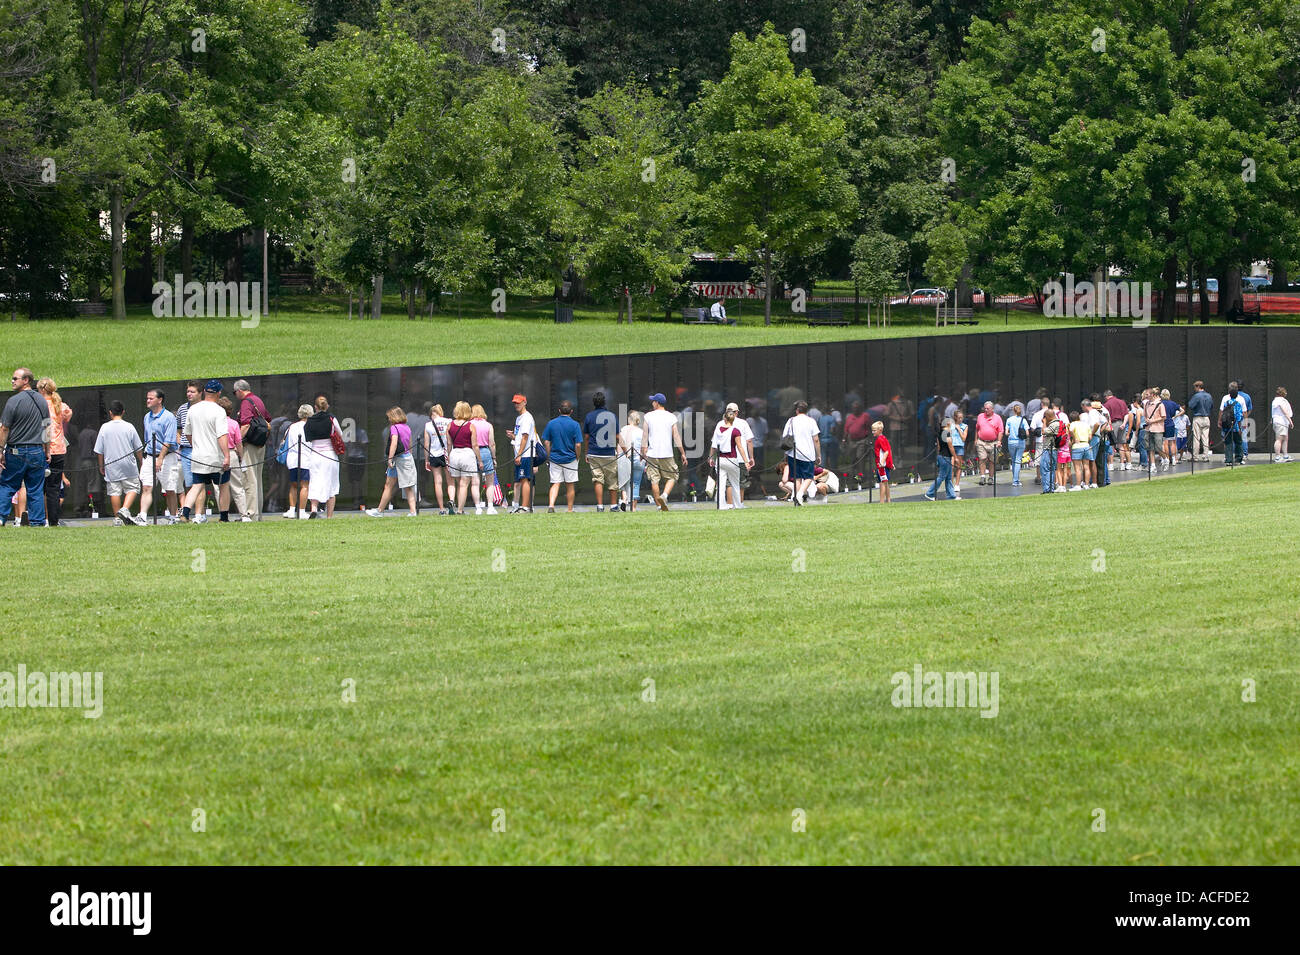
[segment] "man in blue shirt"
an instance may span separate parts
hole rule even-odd
[[[154,484],[158,482],[164,495],[165,507],[162,523],[174,523],[177,511],[177,487],[180,471],[176,417],[164,407],[165,394],[161,388],[148,390],[146,397],[147,412],[144,418],[144,464],[140,474],[142,487],[139,514],[146,517],[152,504]]]
[[[566,488],[567,510],[572,513],[578,476],[577,455],[583,443],[582,429],[572,417],[573,409],[572,403],[565,399],[559,406],[559,417],[551,419],[542,433],[542,439],[547,451],[550,482],[548,513],[554,513],[559,487],[563,483]]]
[[[1239,391],[1237,382],[1233,381],[1229,383],[1229,390],[1220,403],[1220,426],[1224,439],[1226,465],[1242,464],[1244,458],[1241,438],[1242,424],[1246,411],[1246,404]]]
[[[1193,460],[1206,461],[1210,460],[1210,440],[1211,416],[1214,410],[1212,398],[1205,389],[1203,381],[1197,380],[1194,384],[1194,392],[1186,404],[1187,413],[1191,419],[1192,429],[1192,446]]]
[[[610,510],[617,510],[618,487],[617,450],[618,420],[614,413],[606,409],[606,398],[603,392],[597,392],[593,398],[594,409],[586,416],[582,430],[585,437],[585,457],[591,473],[595,493],[597,513],[604,510],[604,491],[607,486],[610,491]]]

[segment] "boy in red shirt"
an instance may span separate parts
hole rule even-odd
[[[883,422],[877,421],[872,423],[872,432],[874,436],[874,456],[876,472],[878,476],[882,503],[887,503],[891,501],[890,492],[890,475],[893,467],[892,450],[890,443],[883,433],[884,429]]]

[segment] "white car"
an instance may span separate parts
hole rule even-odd
[[[947,299],[946,291],[934,288],[920,288],[912,290],[907,296],[895,298],[890,301],[890,305],[935,305],[945,303]]]

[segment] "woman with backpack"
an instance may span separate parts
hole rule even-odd
[[[338,421],[329,411],[330,403],[324,394],[317,396],[314,403],[316,411],[305,423],[304,436],[309,446],[303,451],[307,456],[307,466],[309,474],[308,497],[310,509],[307,518],[332,517],[340,484],[340,457],[347,450]],[[322,506],[325,510],[323,516],[320,511]]]
[[[430,419],[424,430],[425,470],[432,473],[435,495],[439,514],[445,511],[451,514],[451,508],[444,500],[444,481],[446,484],[448,501],[451,495],[451,485],[447,473],[447,459],[450,453],[447,438],[447,429],[452,420],[445,417],[441,404],[434,404],[430,409]]]
[[[385,510],[396,488],[402,490],[407,498],[410,516],[417,516],[416,492],[417,476],[412,449],[412,437],[406,414],[400,406],[396,406],[385,412],[389,425],[386,431],[386,460],[387,464],[385,484],[378,507],[365,511],[368,516],[377,517]]]
[[[1011,412],[1006,421],[1007,446],[1012,468],[1012,487],[1021,487],[1020,475],[1021,460],[1029,434],[1028,423],[1023,416],[1022,407],[1019,402],[1014,402],[1011,406]]]

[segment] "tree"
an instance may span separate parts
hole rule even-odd
[[[844,135],[844,122],[825,113],[822,94],[808,72],[796,72],[788,54],[789,39],[776,34],[769,22],[752,42],[741,33],[731,36],[731,67],[720,83],[705,83],[701,99],[692,106],[693,125],[699,144],[695,155],[704,187],[701,208],[706,237],[721,248],[760,260],[765,287],[764,322],[770,324],[774,281],[790,258],[809,255],[845,229],[855,214],[856,196],[839,161]]]
[[[960,228],[952,222],[941,222],[926,232],[926,238],[930,252],[925,264],[926,272],[935,285],[944,290],[955,289],[968,253],[967,242]],[[938,327],[940,303],[936,300],[936,327]]]
[[[852,248],[853,260],[849,270],[868,300],[868,325],[870,321],[870,304],[873,299],[880,303],[880,319],[882,326],[886,319],[890,293],[896,289],[899,281],[899,267],[905,248],[905,243],[878,229],[873,229],[857,237]]]
[[[685,220],[694,198],[694,176],[681,164],[680,150],[671,140],[677,117],[670,101],[638,88],[626,89],[609,85],[579,105],[578,122],[583,137],[576,150],[576,164],[568,190],[569,220],[574,238],[574,261],[589,287],[608,299],[627,289],[627,316],[632,319],[631,295],[655,287],[666,290],[678,281],[687,261]]]

